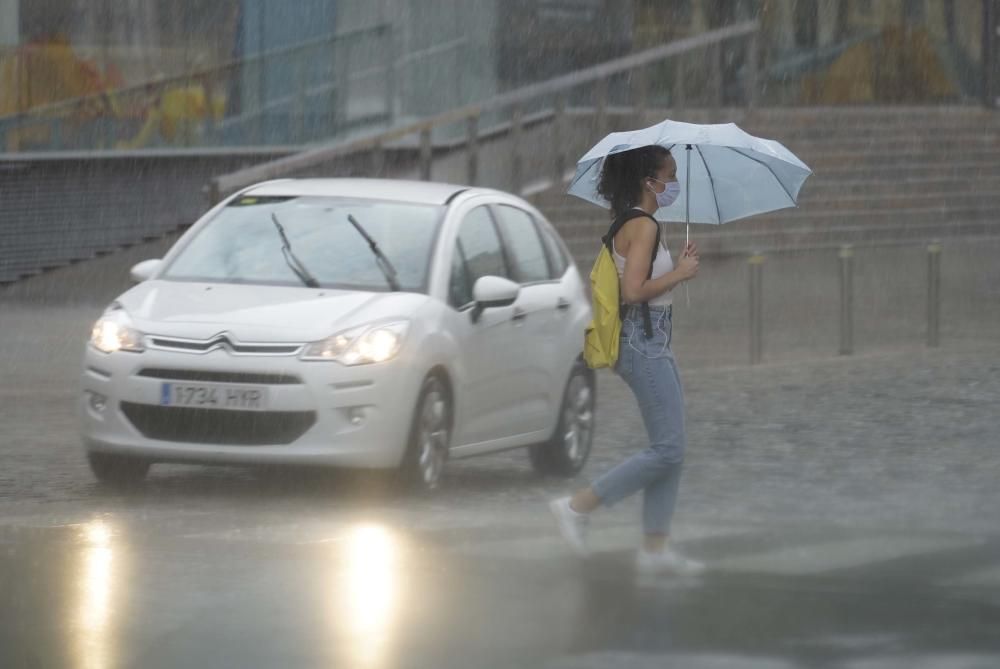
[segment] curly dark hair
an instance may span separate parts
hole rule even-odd
[[[671,154],[667,148],[659,145],[650,145],[609,155],[605,158],[597,190],[600,195],[610,202],[613,217],[618,217],[639,203],[642,190],[642,179],[654,177]]]

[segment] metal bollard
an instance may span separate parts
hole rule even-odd
[[[755,254],[749,260],[749,294],[750,316],[750,365],[759,364],[762,358],[762,272],[765,259],[762,254]]]
[[[558,189],[563,183],[567,160],[564,146],[566,103],[566,98],[564,94],[557,94],[556,98],[552,129],[553,171],[552,177],[554,186]]]
[[[595,104],[594,127],[594,136],[600,137],[606,133],[607,123],[608,99],[609,93],[607,78],[600,78],[595,84],[594,92]]]
[[[478,131],[479,115],[478,113],[467,118],[466,129],[467,136],[466,139],[467,159],[466,174],[466,183],[471,186],[475,186],[479,179],[479,136]]]
[[[420,147],[419,151],[420,179],[424,181],[429,181],[432,176],[432,168],[433,152],[431,127],[425,127],[420,130],[419,138],[419,143]]]
[[[386,151],[382,141],[378,141],[372,146],[370,158],[370,172],[373,177],[379,177],[384,176],[386,164]]]
[[[927,347],[936,347],[940,346],[940,268],[942,247],[939,242],[935,241],[928,246],[928,263],[927,320]]]
[[[852,245],[843,245],[839,251],[840,267],[840,347],[839,351],[840,355],[853,355],[853,266],[854,254]]]
[[[677,109],[683,107],[686,101],[686,94],[684,77],[686,70],[680,56],[675,56],[673,64],[673,74],[670,103],[671,109]]]
[[[635,118],[635,123],[637,127],[644,127],[646,113],[648,106],[648,96],[649,80],[647,68],[644,66],[637,66],[630,74],[630,87],[633,93],[633,111]]]
[[[748,108],[754,108],[757,104],[759,95],[760,45],[758,38],[758,34],[756,31],[750,35],[747,45],[746,62],[747,75],[746,76],[746,104]]]
[[[522,106],[518,104],[513,108],[510,135],[510,156],[511,176],[510,183],[512,192],[519,195],[524,184],[523,165],[523,121],[524,115]]]

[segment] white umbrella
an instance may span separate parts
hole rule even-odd
[[[679,178],[683,180],[681,194],[671,206],[659,209],[656,214],[658,220],[689,223],[721,224],[758,214],[796,206],[799,190],[812,171],[780,142],[751,136],[733,123],[700,125],[666,120],[658,124],[641,130],[611,133],[599,142],[578,161],[576,173],[568,189],[568,193],[609,209],[611,204],[596,191],[605,157],[616,153],[649,145],[660,145],[670,150],[677,165]]]

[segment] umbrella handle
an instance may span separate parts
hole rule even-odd
[[[690,306],[689,286],[686,281],[684,285],[685,289],[686,306]],[[689,223],[686,226],[686,240],[685,251],[690,238],[689,232],[690,228]]]
[[[685,203],[686,233],[686,237],[685,252],[690,239],[690,172],[692,144],[687,144],[685,148],[686,152],[686,169],[685,186],[686,190]],[[690,307],[690,302],[689,287],[687,282],[685,282],[685,292],[686,306]]]

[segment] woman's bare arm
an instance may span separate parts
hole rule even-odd
[[[656,244],[656,224],[648,218],[643,217],[630,220],[622,230],[628,241],[628,247],[625,257],[626,261],[621,287],[623,300],[630,305],[649,301],[671,290],[679,284],[696,276],[699,262],[697,255],[682,254],[674,270],[654,279],[648,279],[654,245]]]

